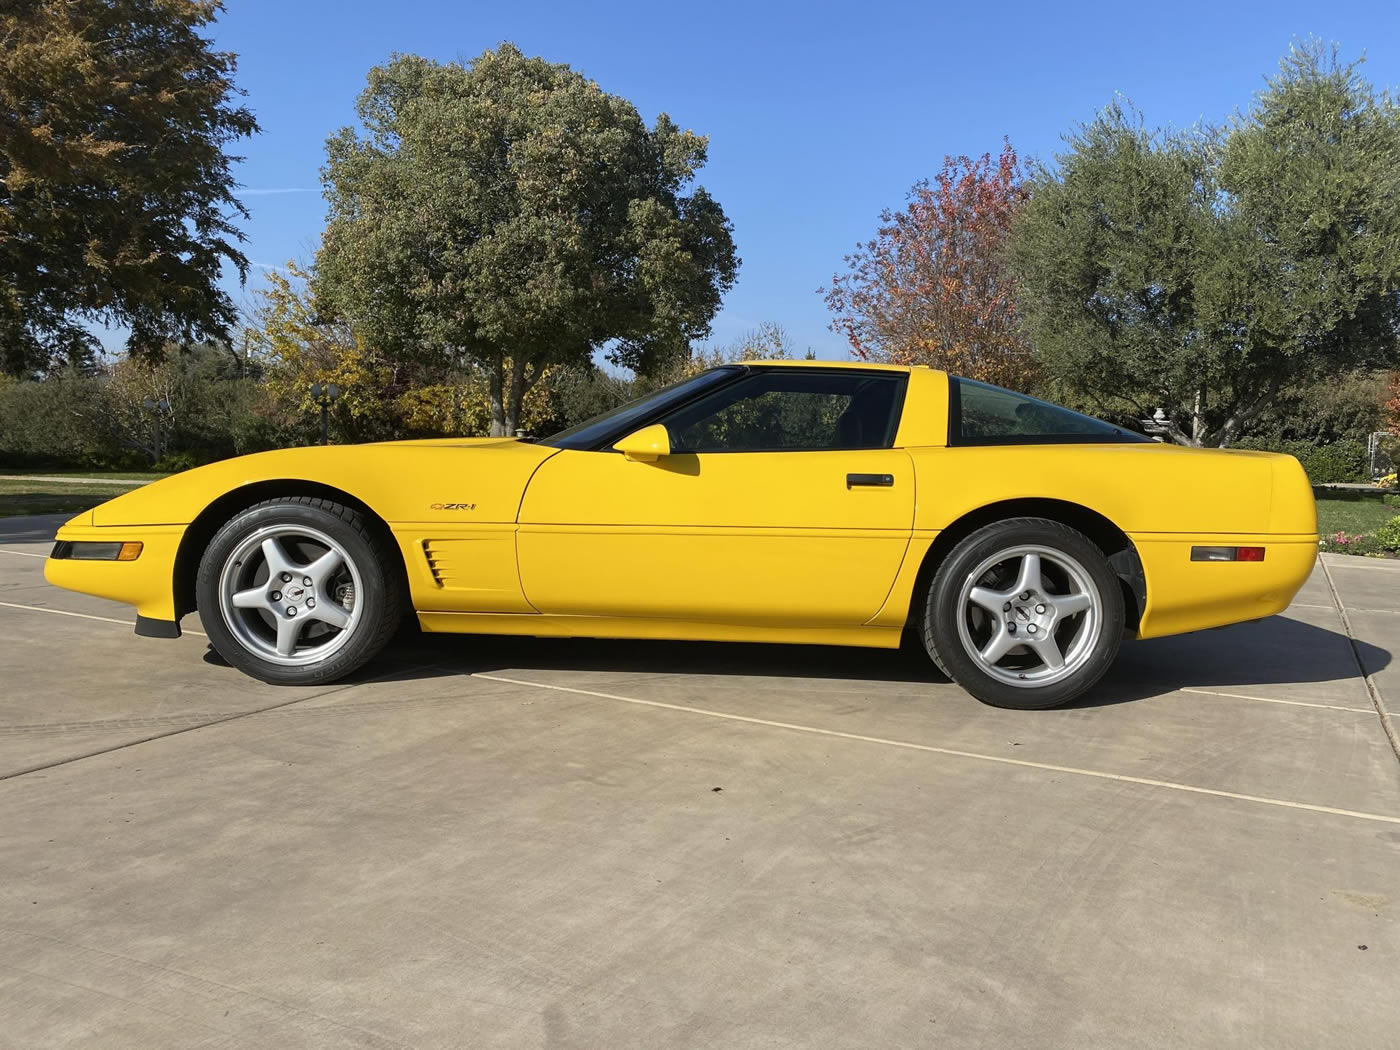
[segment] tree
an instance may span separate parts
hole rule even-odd
[[[337,315],[316,293],[315,274],[290,261],[282,269],[269,272],[267,287],[259,290],[252,323],[244,333],[267,377],[267,389],[290,420],[315,420],[319,404],[310,393],[314,383],[337,385],[340,395],[331,407],[336,431],[342,440],[364,441],[431,435],[482,435],[490,429],[489,382],[484,372],[469,362],[394,360],[366,342],[348,321]],[[521,425],[537,433],[549,423],[548,397],[544,389],[552,376],[548,371],[522,401]]]
[[[582,364],[603,347],[616,364],[648,372],[704,334],[738,267],[729,222],[718,204],[692,180],[706,159],[706,138],[681,130],[663,113],[649,130],[630,102],[605,92],[569,67],[527,57],[508,43],[464,66],[405,55],[372,70],[357,107],[363,133],[347,127],[329,140],[323,179],[331,210],[318,261],[318,290],[366,341],[390,357],[476,365],[488,374],[492,433],[510,433],[518,426],[523,397],[552,364]]]
[[[1362,370],[1336,374],[1296,387],[1286,389],[1250,424],[1249,431],[1253,436],[1300,440],[1322,446],[1344,440],[1366,444],[1371,434],[1386,428],[1387,373]]]
[[[1069,139],[1057,171],[1040,171],[1029,202],[1014,229],[1010,253],[1028,333],[1049,377],[1103,411],[1130,410],[1144,418],[1160,408],[1165,432],[1178,444],[1227,446],[1288,389],[1351,370],[1393,367],[1400,347],[1400,109],[1320,45],[1296,46],[1250,108],[1222,131],[1150,132],[1120,106],[1113,104]]]
[[[355,441],[394,438],[391,403],[407,386],[393,364],[364,343],[348,322],[334,313],[316,295],[310,273],[291,261],[281,270],[268,270],[266,287],[258,291],[251,325],[244,334],[267,375],[268,392],[284,407],[289,418],[311,421],[317,417],[320,405],[311,394],[313,384],[335,384],[342,394],[332,405],[339,435]]]
[[[1383,406],[1385,428],[1393,437],[1400,438],[1400,372],[1394,372],[1387,376],[1386,383],[1385,400]]]
[[[780,322],[764,321],[741,335],[738,339],[722,347],[702,348],[693,351],[681,370],[682,374],[694,374],[719,365],[752,360],[791,360],[797,357],[795,344],[791,335]],[[808,347],[803,356],[807,359],[815,359],[815,354]]]
[[[884,210],[876,237],[845,258],[847,273],[835,275],[823,295],[835,318],[832,328],[846,335],[855,353],[863,358],[900,363],[921,363],[1007,386],[1024,388],[1035,371],[1029,347],[1018,326],[1015,285],[1002,257],[1011,222],[1025,202],[1026,188],[1016,152],[1006,140],[999,158],[948,157],[932,184],[924,179],[912,188],[903,211]]]
[[[235,104],[235,56],[215,50],[199,30],[213,21],[222,7],[216,0],[9,0],[0,14],[0,368],[15,375],[43,371],[53,359],[90,360],[96,344],[83,322],[108,323],[129,328],[131,350],[156,355],[168,340],[227,339],[235,316],[232,301],[216,284],[224,261],[246,275],[247,261],[236,245],[243,237],[229,217],[247,215],[234,193],[227,145],[258,130],[251,111]]]

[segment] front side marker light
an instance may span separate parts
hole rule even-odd
[[[137,560],[142,553],[143,543],[139,541],[111,542],[58,541],[50,557],[59,560],[121,561],[129,562]]]
[[[1235,561],[1252,562],[1261,562],[1265,560],[1265,548],[1256,546],[1244,547],[1212,546],[1191,546],[1190,561],[1231,562]]]

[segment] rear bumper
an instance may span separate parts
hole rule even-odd
[[[1140,556],[1146,579],[1147,601],[1137,635],[1142,638],[1159,637],[1263,618],[1284,611],[1312,572],[1319,551],[1317,534],[1257,535],[1192,535],[1148,533],[1130,536]],[[1264,562],[1191,562],[1191,547],[1200,546],[1264,546]]]
[[[47,581],[62,588],[135,606],[138,613],[138,633],[149,633],[141,629],[142,621],[159,621],[176,625],[174,582],[175,557],[186,525],[123,527],[99,527],[71,522],[58,530],[58,543],[103,543],[140,541],[143,545],[140,556],[134,562],[83,560],[51,556],[45,561],[44,574]],[[169,626],[160,626],[165,636],[176,636]]]

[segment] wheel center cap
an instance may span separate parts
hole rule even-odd
[[[288,597],[294,600],[301,598],[306,592],[306,588],[298,586],[295,586],[287,588],[286,593]]]

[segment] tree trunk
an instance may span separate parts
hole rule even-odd
[[[1194,399],[1192,417],[1192,427],[1191,442],[1193,446],[1200,447],[1204,445],[1207,425],[1205,416],[1206,408],[1206,390],[1204,386],[1197,388]]]
[[[525,365],[517,360],[512,362],[513,366],[511,370],[509,393],[505,408],[505,436],[514,436],[519,428],[519,423],[523,398],[525,391]]]
[[[1221,448],[1228,447],[1244,426],[1255,418],[1275,400],[1281,386],[1281,380],[1275,375],[1270,380],[1267,390],[1252,404],[1246,407],[1236,409],[1225,422],[1216,435],[1216,445]]]
[[[495,357],[489,375],[489,395],[491,416],[490,437],[514,436],[520,428],[523,400],[544,374],[545,367],[510,357],[502,353]]]
[[[505,436],[508,432],[506,428],[506,411],[503,397],[505,384],[505,358],[503,354],[497,353],[493,362],[489,374],[490,429],[489,436],[496,437]]]

